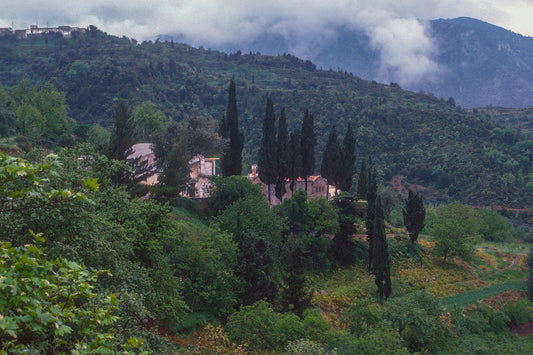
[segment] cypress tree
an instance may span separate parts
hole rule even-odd
[[[321,176],[327,180],[327,191],[329,194],[329,185],[337,186],[337,182],[336,178],[338,174],[338,168],[340,161],[340,148],[337,139],[337,135],[335,127],[332,127],[329,134],[322,160],[321,167]]]
[[[307,193],[307,181],[309,177],[314,173],[315,167],[315,151],[316,139],[314,131],[314,120],[313,115],[310,114],[308,110],[305,110],[304,116],[302,124],[301,141],[302,167],[302,178],[305,179],[305,189]]]
[[[278,122],[277,142],[278,148],[278,179],[276,185],[276,196],[281,202],[285,191],[285,179],[288,178],[289,171],[288,164],[289,140],[287,121],[285,110],[285,108],[282,108],[280,114]]]
[[[258,173],[260,180],[268,186],[268,198],[270,204],[271,202],[271,184],[277,183],[278,175],[278,154],[275,121],[275,116],[272,99],[268,97],[267,102],[264,121],[262,130],[263,134],[258,153]]]
[[[305,271],[309,263],[309,258],[303,241],[298,238],[291,238],[285,243],[282,253],[282,257],[284,261],[282,267],[282,274],[283,284],[280,291],[280,302],[284,312],[290,311],[302,318],[305,310],[310,306],[313,293],[309,290],[305,276]]]
[[[352,127],[349,122],[345,138],[344,136],[341,152],[341,157],[338,171],[339,175],[337,183],[340,190],[343,191],[349,191],[352,185],[352,180],[354,172],[356,156],[355,158],[355,139]]]
[[[291,192],[294,193],[294,187],[297,180],[302,174],[301,170],[302,170],[301,140],[301,134],[300,130],[296,129],[290,135],[289,143],[288,166],[288,177],[291,182]]]
[[[354,239],[354,235],[356,232],[355,224],[356,220],[357,210],[354,197],[346,193],[342,193],[334,198],[332,204],[337,207],[339,215],[339,230],[335,235],[332,243],[328,251],[328,258],[337,265],[345,267],[353,264],[355,260],[356,246]]]
[[[390,276],[390,260],[386,235],[383,209],[379,195],[376,199],[374,217],[374,230],[373,247],[372,249],[373,253],[371,270],[375,277],[375,282],[377,286],[380,303],[382,303],[383,298],[388,299],[392,290]]]
[[[369,173],[369,188],[367,194],[367,213],[366,220],[367,238],[369,245],[369,268],[373,267],[372,266],[373,260],[373,249],[374,245],[373,241],[375,236],[375,227],[374,225],[375,219],[376,203],[378,198],[377,193],[376,171]]]
[[[219,129],[220,135],[224,138],[229,139],[228,147],[224,150],[220,162],[223,176],[228,177],[234,175],[241,175],[242,171],[242,154],[244,139],[243,133],[239,131],[238,124],[238,115],[235,88],[235,84],[232,79],[229,87],[228,102],[226,116],[222,118]]]
[[[424,221],[426,212],[424,207],[423,200],[419,193],[409,189],[408,194],[408,198],[405,204],[405,208],[401,211],[403,212],[404,224],[409,234],[410,239],[412,244],[415,244],[418,238],[419,233],[424,227]]]
[[[363,159],[361,163],[360,171],[358,179],[357,188],[357,195],[359,199],[363,200],[367,200],[368,182],[368,177],[369,175],[367,170],[366,159]]]

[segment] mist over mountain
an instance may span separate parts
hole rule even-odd
[[[444,98],[454,97],[456,102],[465,107],[497,106],[512,107],[525,107],[533,105],[533,38],[521,35],[473,18],[462,17],[454,19],[440,19],[427,22],[420,22],[418,27],[414,21],[398,20],[373,32],[344,26],[334,28],[330,34],[315,41],[292,37],[274,32],[263,33],[252,39],[208,45],[210,48],[228,52],[259,53],[271,55],[289,53],[311,61],[321,68],[346,71],[364,79],[387,83],[394,82],[409,90],[416,91],[422,90]],[[160,40],[188,41],[183,35],[163,35]]]

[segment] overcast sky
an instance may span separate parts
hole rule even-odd
[[[333,23],[366,28],[383,23],[390,19],[430,19],[466,16],[477,18],[528,36],[533,36],[533,0],[322,0],[160,0],[156,1],[144,0],[1,0],[0,5],[0,27],[6,27],[25,28],[38,22],[39,26],[75,25],[84,27],[92,24],[111,34],[123,35],[140,40],[152,39],[159,34],[182,32],[193,41],[214,43],[247,37],[266,30],[284,32],[311,31],[311,33],[329,28]]]
[[[49,26],[68,25],[83,27],[93,25],[110,34],[144,40],[155,40],[159,34],[181,34],[188,44],[207,47],[229,42],[247,41],[264,32],[281,34],[292,44],[292,54],[305,58],[311,50],[335,35],[334,27],[341,25],[354,29],[363,29],[371,39],[372,45],[381,52],[383,70],[391,80],[405,84],[443,72],[431,59],[436,50],[423,20],[466,16],[479,19],[527,36],[533,36],[533,0],[294,0],[116,0],[112,1],[96,0],[0,0],[0,27],[28,28],[30,24],[37,24],[41,27]]]

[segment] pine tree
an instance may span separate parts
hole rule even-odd
[[[269,96],[267,102],[264,121],[262,130],[263,134],[258,153],[258,173],[260,180],[268,186],[268,200],[271,205],[271,185],[277,182],[278,176],[278,149],[276,136],[275,117],[274,109],[272,100]]]
[[[310,114],[308,110],[305,110],[304,116],[302,124],[301,139],[302,169],[302,173],[301,177],[305,180],[305,189],[307,193],[307,181],[309,177],[315,172],[315,151],[316,139],[314,131],[314,120],[313,115]]]
[[[124,100],[119,100],[116,106],[116,118],[114,127],[110,138],[110,142],[107,155],[109,159],[113,159],[125,162],[132,168],[128,170],[122,168],[114,175],[113,179],[116,184],[124,183],[131,187],[140,181],[144,180],[149,176],[153,174],[153,167],[149,165],[147,160],[141,161],[141,157],[135,158],[129,158],[133,153],[133,146],[137,141],[138,138],[135,132],[135,124],[132,114]]]
[[[152,149],[154,153],[157,168],[160,171],[159,180],[160,189],[154,193],[163,197],[169,197],[176,196],[179,192],[184,191],[190,178],[190,173],[189,160],[191,157],[188,151],[188,137],[186,132],[176,122],[168,126],[164,131],[154,136],[153,139]]]
[[[300,130],[296,129],[291,133],[289,143],[288,166],[288,177],[291,181],[290,188],[291,186],[291,191],[294,195],[294,187],[297,180],[302,174],[302,166],[301,143],[301,134]]]
[[[357,193],[358,199],[365,200],[367,200],[368,182],[368,174],[366,162],[366,159],[363,159],[361,163],[357,186]]]
[[[167,155],[159,178],[159,182],[163,188],[159,193],[163,196],[168,197],[176,197],[180,192],[184,191],[190,178],[190,171],[187,156],[187,141],[186,137],[181,137],[171,148]]]
[[[288,159],[289,149],[289,140],[287,120],[285,110],[285,108],[282,108],[278,122],[277,142],[278,150],[278,179],[276,185],[276,196],[281,202],[285,191],[285,179],[289,177]]]
[[[379,195],[376,199],[374,218],[374,230],[373,247],[372,249],[373,255],[372,259],[371,270],[375,277],[375,282],[377,286],[380,303],[382,303],[383,298],[388,299],[392,291],[390,275],[390,260],[386,235],[383,209]]]
[[[136,143],[137,139],[135,132],[135,124],[131,113],[125,101],[121,99],[118,102],[115,109],[116,117],[115,124],[112,132],[108,154],[108,158],[121,161],[125,161],[133,152],[132,146]]]
[[[349,122],[345,138],[344,136],[341,152],[341,157],[338,172],[339,170],[339,175],[337,183],[338,186],[341,191],[349,191],[352,185],[352,180],[354,172],[356,156],[355,158],[355,139],[352,127]]]
[[[404,224],[409,234],[410,239],[412,244],[415,244],[418,238],[420,231],[424,228],[425,210],[422,198],[418,192],[415,192],[409,189],[408,194],[408,198],[405,204],[405,208],[401,211],[403,212]]]
[[[220,135],[224,138],[229,139],[229,144],[223,153],[220,162],[223,176],[228,177],[234,175],[241,175],[242,171],[242,153],[244,141],[244,137],[243,133],[239,131],[238,124],[238,115],[236,99],[235,84],[232,79],[229,87],[228,102],[226,116],[222,118],[219,130]]]
[[[329,134],[322,160],[320,173],[322,177],[326,179],[327,183],[327,191],[329,194],[329,185],[337,186],[337,182],[336,178],[338,174],[339,167],[340,161],[340,148],[337,139],[337,135],[335,127],[332,127]]]

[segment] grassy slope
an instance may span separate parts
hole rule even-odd
[[[429,254],[433,243],[423,237],[420,242],[425,251],[421,263],[411,259],[392,257],[392,265],[393,299],[424,289],[441,299],[446,307],[451,307],[455,304],[462,307],[510,290],[525,289],[524,279],[528,276],[525,263],[529,246],[521,243],[485,243],[477,247],[477,253],[471,262],[466,262],[455,259],[449,262],[443,262],[442,258]],[[314,303],[333,324],[339,326],[343,310],[353,304],[360,298],[374,298],[376,294],[376,288],[372,275],[368,273],[365,266],[358,266],[345,270],[339,270],[323,275],[312,275],[310,279],[315,290]],[[500,271],[509,265],[514,258],[516,263],[509,269]]]

